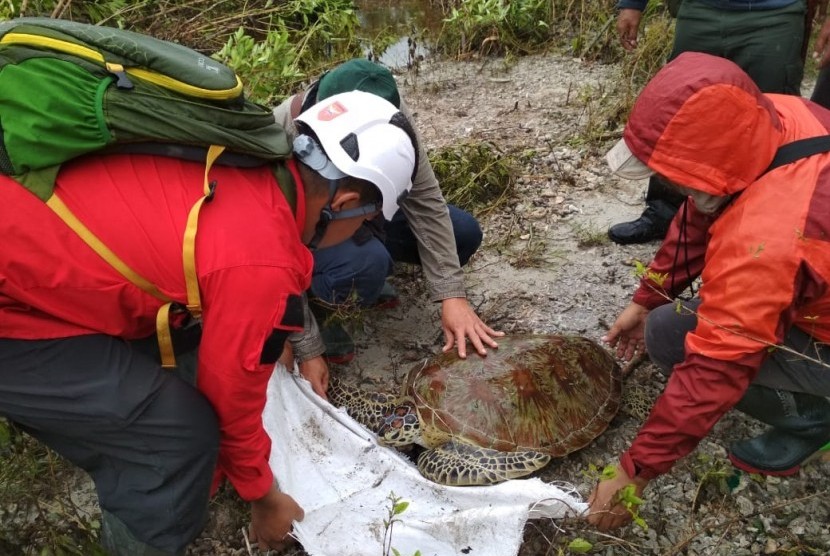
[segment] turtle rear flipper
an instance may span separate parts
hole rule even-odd
[[[494,484],[528,475],[544,467],[552,459],[548,454],[532,451],[505,452],[476,446],[463,442],[451,441],[441,446],[425,451],[418,457],[417,466],[424,477],[437,483],[452,486],[466,486]]]

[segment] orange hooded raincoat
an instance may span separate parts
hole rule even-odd
[[[676,366],[664,391],[621,462],[628,475],[649,479],[668,471],[675,461],[692,451],[718,420],[742,397],[772,347],[781,343],[789,327],[797,326],[821,342],[830,341],[830,153],[821,153],[766,172],[779,146],[793,141],[830,133],[830,111],[797,96],[763,94],[740,68],[728,60],[698,53],[685,53],[663,68],[638,97],[625,131],[625,142],[639,160],[670,181],[715,196],[733,196],[721,213],[710,217],[696,210],[691,200],[679,211],[633,300],[650,309],[669,302],[698,276],[702,278],[697,328],[685,338],[685,360]],[[664,275],[660,286],[650,277]]]

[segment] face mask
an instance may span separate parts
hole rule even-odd
[[[701,192],[689,189],[687,189],[688,196],[691,196],[695,203],[697,210],[704,214],[711,215],[719,211],[731,198],[731,196],[715,196]]]

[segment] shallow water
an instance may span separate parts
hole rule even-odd
[[[400,35],[400,39],[379,56],[380,62],[392,68],[405,68],[413,56],[428,56],[430,44],[421,37],[430,36],[440,32],[443,17],[440,11],[423,0],[356,0],[355,3],[359,10],[358,15],[364,34],[369,38],[385,31],[392,31]],[[414,52],[410,53],[410,39],[416,39]]]

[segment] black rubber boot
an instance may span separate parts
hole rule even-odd
[[[736,467],[751,473],[784,476],[795,474],[804,462],[819,452],[830,453],[830,402],[824,397],[769,388],[752,384],[735,408],[773,427],[762,435],[732,444],[729,449],[729,458]]]
[[[673,216],[659,210],[659,204],[656,203],[647,207],[640,217],[633,221],[616,224],[610,227],[608,231],[609,238],[616,243],[622,245],[645,243],[654,240],[662,240],[665,236]]]

